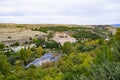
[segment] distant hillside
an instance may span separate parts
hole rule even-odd
[[[7,23],[0,23],[0,28],[6,28],[11,29],[22,28],[26,30],[29,29],[37,28],[44,27],[77,27],[90,28],[100,28],[102,30],[106,29],[112,32],[113,33],[117,32],[116,31],[115,27],[114,27],[111,25],[84,25],[70,24],[21,24]]]
[[[30,29],[31,28],[45,27],[57,27],[61,26],[72,27],[85,27],[90,28],[99,27],[103,28],[104,27],[113,27],[110,25],[84,25],[70,24],[21,24],[7,23],[0,23],[0,27],[3,28],[9,27],[10,28],[14,28],[18,26],[23,26]]]
[[[120,24],[112,24],[112,26],[116,27],[120,27]]]

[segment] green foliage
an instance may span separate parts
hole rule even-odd
[[[43,31],[42,32],[48,33],[46,32],[50,31],[66,31],[70,28],[66,26],[60,26],[54,27],[56,26],[52,27],[41,27],[37,29],[37,28],[33,30]]]
[[[93,41],[88,41],[84,43],[82,43],[79,45],[77,45],[77,49],[81,52],[89,52],[96,49],[100,44],[98,43],[101,41],[97,40],[91,40]]]
[[[72,48],[72,44],[70,42],[66,42],[66,44],[65,42],[62,48],[63,53],[68,54],[69,54],[73,51]]]
[[[45,40],[39,39],[41,40],[37,39],[33,39],[33,41],[36,45],[36,47],[43,46],[45,44]]]
[[[37,57],[41,57],[44,51],[43,50],[41,46],[40,45],[37,49]]]
[[[110,45],[111,47],[111,49],[113,53],[113,55],[116,61],[120,61],[120,41],[116,41],[114,42]]]
[[[7,56],[3,55],[0,55],[0,72],[4,77],[8,77],[7,76],[10,69],[10,65],[11,66],[7,59]]]
[[[19,46],[19,42],[15,42],[17,43],[11,44],[11,46]]]
[[[17,59],[18,58],[12,55],[9,57],[9,61],[11,65],[15,65],[14,64]]]
[[[53,37],[53,32],[49,32],[48,36],[48,40],[49,39]]]
[[[78,47],[78,51],[79,50],[82,52],[87,52],[92,50],[96,48],[97,47],[93,45],[91,46],[82,46]]]
[[[20,28],[20,32],[23,28],[26,28],[26,26],[22,25],[18,25],[15,27]]]
[[[53,28],[43,28],[42,26],[41,30],[46,32],[49,31],[56,30],[60,31],[69,30],[73,30],[77,32],[78,30],[78,33],[83,31],[84,35],[80,36],[86,38],[90,38],[92,40],[85,41],[83,42],[81,41],[76,44],[71,44],[70,42],[66,42],[62,47],[62,52],[66,54],[61,54],[61,58],[58,61],[54,62],[47,62],[42,64],[44,65],[37,67],[31,64],[31,67],[27,69],[25,67],[28,63],[34,60],[38,57],[41,57],[43,53],[43,51],[47,51],[49,49],[50,51],[54,51],[56,48],[56,52],[59,50],[61,50],[61,45],[53,41],[49,41],[45,42],[44,40],[33,39],[33,42],[36,43],[37,47],[36,49],[35,46],[32,50],[31,48],[26,49],[22,49],[18,52],[7,52],[1,51],[0,58],[0,80],[119,80],[120,78],[120,43],[119,39],[115,38],[116,36],[113,38],[109,41],[106,42],[104,39],[99,37],[101,35],[96,34],[97,36],[96,38],[94,35],[90,36],[92,34],[88,34],[89,33],[89,29],[86,30],[83,28],[76,27],[76,28],[71,27],[71,28],[61,27],[58,29],[54,27]],[[88,33],[84,33],[84,31],[86,31],[88,30]],[[98,32],[102,35],[103,35],[100,31],[96,31]],[[117,32],[117,36],[119,36],[118,34]],[[101,26],[100,29],[102,30]],[[42,46],[45,45],[44,47]]]
[[[86,39],[90,39],[94,40],[98,38],[100,38],[100,36],[96,34],[91,32],[81,31],[72,35],[74,36],[72,37],[84,39],[85,38]]]
[[[47,33],[49,31],[51,31],[56,32],[56,31],[60,32],[72,30],[73,31],[77,31],[81,30],[90,29],[90,28],[80,26],[76,27],[72,26],[74,27],[62,26],[53,26],[49,27],[43,27],[32,29],[34,30],[41,31]]]
[[[24,49],[22,48],[20,51],[20,59],[23,60],[25,65],[27,65],[28,61],[32,54],[31,49],[32,48]]]
[[[110,46],[105,45],[102,47],[101,48],[97,53],[96,61],[99,61],[96,63],[101,64],[109,61],[110,62],[114,61],[114,57],[112,52],[110,48],[108,47]]]
[[[0,49],[1,49],[5,48],[5,44],[1,43],[0,44]]]
[[[120,41],[120,28],[118,28],[116,34],[115,35],[115,39],[118,41]]]
[[[119,80],[120,78],[120,63],[108,63],[110,62],[100,65],[97,64],[97,65],[92,64],[92,68],[90,72],[91,73],[89,77],[92,79],[97,80]]]
[[[45,47],[46,48],[51,49],[56,48],[60,49],[60,44],[53,41],[51,42],[46,42],[44,43]]]

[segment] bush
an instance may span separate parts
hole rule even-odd
[[[5,44],[1,43],[0,44],[0,49],[1,49],[5,48]]]
[[[89,45],[91,46],[79,46],[78,49],[79,51],[83,52],[87,51],[88,52],[96,48],[98,46],[94,45]]]
[[[17,43],[11,44],[11,46],[19,46],[19,42],[15,42]]]
[[[7,37],[10,39],[13,37],[9,36]]]
[[[55,42],[45,42],[46,48],[51,48],[49,49],[58,48],[61,47],[58,45],[61,45]]]

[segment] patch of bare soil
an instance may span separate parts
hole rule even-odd
[[[16,40],[23,39],[31,37],[35,37],[36,35],[38,36],[47,35],[45,33],[37,31],[27,30],[22,30],[21,32],[19,28],[12,28],[14,29],[10,28],[0,28],[0,42],[5,41],[9,41]]]

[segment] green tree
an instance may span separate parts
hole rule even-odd
[[[115,36],[115,40],[120,41],[120,28],[118,28],[116,33]]]
[[[26,50],[22,48],[20,51],[20,57],[22,61],[23,59],[25,66],[27,64],[28,60],[31,56],[32,55],[31,48],[29,48]]]
[[[20,57],[23,61],[24,60],[25,54],[25,50],[22,48],[20,51]]]
[[[48,40],[49,39],[53,37],[53,32],[49,32],[48,36]]]
[[[1,49],[5,48],[5,44],[1,43],[0,44],[0,49]]]
[[[31,57],[32,53],[30,46],[26,51],[27,58]]]
[[[60,48],[60,45],[57,43],[53,41],[49,42],[45,42],[46,48],[51,48],[49,49],[57,48],[55,49]]]
[[[43,53],[43,50],[41,46],[40,45],[37,49],[37,57],[41,57]]]
[[[3,55],[0,55],[0,73],[2,73],[2,76],[3,74],[6,79],[8,73],[10,69],[10,65],[11,66],[7,59],[7,56]]]
[[[72,46],[73,45],[69,42],[65,42],[62,48],[63,53],[69,54],[73,51]]]
[[[18,25],[15,27],[20,28],[20,30],[21,32],[24,27],[26,30],[26,27],[22,25]]]

